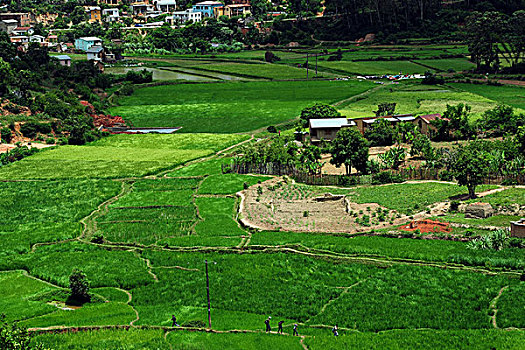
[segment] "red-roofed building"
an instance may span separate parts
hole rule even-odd
[[[418,128],[419,131],[423,134],[430,136],[432,132],[436,132],[436,129],[432,124],[431,122],[438,119],[441,119],[441,114],[437,113],[438,114],[422,115],[417,117],[414,121],[414,122]]]

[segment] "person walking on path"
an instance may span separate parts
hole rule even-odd
[[[266,332],[270,332],[271,330],[270,324],[271,316],[269,316],[268,319],[266,319],[264,323],[265,323],[266,327]]]
[[[293,331],[293,335],[295,336],[299,336],[298,329],[297,331],[298,325],[296,324],[294,324]]]
[[[338,329],[337,324],[333,327],[332,331],[335,337],[336,335],[336,338],[339,334],[338,333]]]
[[[172,327],[180,327],[179,325],[176,321],[176,316],[174,315],[172,315]]]
[[[284,321],[279,321],[278,324],[278,333],[282,334],[283,332],[283,325]]]

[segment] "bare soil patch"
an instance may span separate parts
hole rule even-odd
[[[328,188],[326,191],[313,189],[307,186],[292,183],[282,178],[274,178],[239,193],[243,198],[240,208],[242,222],[248,226],[265,230],[275,230],[301,232],[317,232],[352,233],[365,232],[375,228],[384,228],[389,226],[400,225],[407,221],[408,217],[397,212],[380,206],[376,203],[368,203],[360,204],[351,202],[347,196],[330,194]]]
[[[403,231],[414,232],[419,230],[420,233],[451,233],[452,229],[449,223],[432,220],[421,220],[419,221],[413,221],[408,224],[400,227],[399,229]]]

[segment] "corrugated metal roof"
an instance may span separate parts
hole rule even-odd
[[[346,118],[331,118],[329,119],[310,119],[310,127],[313,128],[339,128],[349,126],[355,126],[356,124],[355,122],[347,120]]]
[[[398,120],[403,121],[411,121],[416,119],[415,117],[411,116],[408,116],[404,117],[396,117]]]

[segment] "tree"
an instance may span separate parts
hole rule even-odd
[[[14,75],[13,69],[11,68],[10,64],[6,62],[1,58],[0,59],[0,96],[1,96],[5,95],[8,91],[9,89],[9,85],[12,83]]]
[[[312,119],[336,118],[341,117],[341,115],[333,106],[326,104],[320,104],[318,103],[311,107],[308,107],[302,110],[300,118],[302,127],[307,128],[309,125],[309,120]]]
[[[314,145],[305,145],[301,150],[299,157],[299,164],[311,174],[317,174],[321,169],[324,164],[318,161],[321,159],[321,152],[320,148]]]
[[[369,148],[367,141],[356,128],[345,127],[339,130],[335,138],[332,142],[331,149],[332,156],[330,163],[338,167],[344,164],[347,176],[351,173],[351,168],[354,167],[358,172],[365,173],[367,169],[368,154]]]
[[[487,175],[490,158],[490,155],[483,149],[483,145],[478,141],[472,141],[465,146],[459,145],[457,147],[451,164],[450,164],[452,173],[458,182],[458,185],[467,187],[469,194],[469,198],[475,198],[475,188],[482,183],[483,179]]]
[[[18,326],[17,322],[10,324],[8,323],[4,314],[0,314],[0,349],[5,350],[40,350],[44,349],[41,344],[31,345],[31,337],[26,328]]]
[[[486,69],[493,68],[496,72],[499,68],[499,51],[498,44],[503,41],[503,35],[508,25],[507,20],[504,15],[498,12],[491,11],[482,13],[476,11],[468,18],[465,29],[468,48],[471,55],[471,59],[476,65],[479,71],[484,63]]]
[[[516,136],[516,140],[519,145],[519,149],[521,153],[521,154],[525,154],[525,126],[520,126],[517,131]]]
[[[395,111],[396,105],[396,103],[380,103],[378,106],[378,110],[373,112],[376,114],[376,117],[382,116],[386,116],[393,115]]]
[[[482,124],[485,130],[492,130],[495,136],[500,136],[507,132],[515,132],[517,125],[517,118],[514,114],[514,110],[511,106],[503,105],[497,105],[495,108],[485,111],[482,116]]]
[[[70,295],[70,301],[81,303],[91,302],[91,295],[89,294],[90,284],[88,280],[86,275],[80,270],[74,269],[69,278],[71,294]]]
[[[449,129],[454,135],[455,139],[462,139],[469,138],[474,135],[474,131],[473,127],[469,123],[469,119],[471,108],[469,105],[464,105],[463,103],[459,103],[459,104],[455,106],[447,105],[446,110],[443,114],[442,119],[447,120],[448,118],[448,123],[447,125]]]
[[[369,141],[372,146],[389,146],[393,144],[394,135],[394,131],[389,121],[385,119],[377,119],[365,132],[364,137]]]
[[[430,140],[426,135],[419,133],[415,136],[415,137],[413,141],[412,146],[410,150],[410,155],[413,156],[420,156],[424,158],[429,153],[432,148]]]

